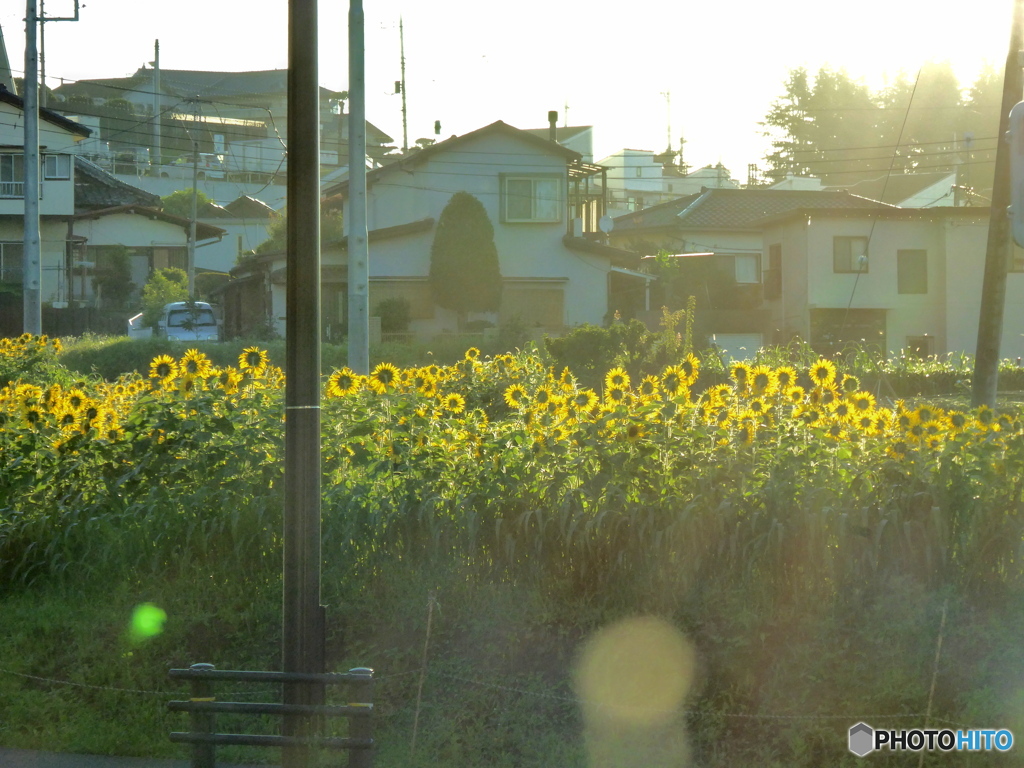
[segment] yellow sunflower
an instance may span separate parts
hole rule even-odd
[[[326,393],[330,397],[342,397],[358,390],[360,383],[360,377],[353,371],[350,368],[346,367],[332,373],[328,380]]]
[[[605,385],[607,389],[615,388],[628,389],[630,385],[630,378],[628,373],[620,367],[615,367],[606,374],[605,381]]]
[[[748,377],[748,384],[750,388],[755,395],[769,395],[773,393],[777,385],[775,375],[775,371],[767,365],[758,365],[750,370]]]
[[[189,349],[178,364],[179,372],[186,375],[194,377],[205,377],[211,372],[212,364],[208,357],[196,349]]]
[[[700,364],[700,360],[691,352],[682,360],[678,366],[684,381],[687,386],[692,386],[697,380],[699,376]]]
[[[741,361],[735,361],[730,367],[730,376],[736,384],[738,391],[745,391],[749,383],[751,369],[749,365]]]
[[[460,393],[448,393],[441,398],[441,408],[453,414],[461,414],[465,409],[465,399]]]
[[[269,362],[269,357],[266,351],[254,346],[244,349],[239,356],[239,369],[257,376],[261,375],[265,370]]]
[[[519,409],[524,408],[528,401],[526,392],[523,386],[517,383],[509,386],[504,393],[504,400],[510,408]]]
[[[663,370],[661,378],[661,384],[664,391],[671,397],[675,397],[683,392],[686,386],[686,378],[680,366],[669,366]]]
[[[835,383],[836,375],[836,366],[829,360],[822,358],[812,365],[808,373],[811,380],[816,386],[823,389],[831,387]]]
[[[378,394],[382,394],[394,387],[399,374],[398,368],[394,364],[387,362],[382,362],[376,366],[369,376],[368,383],[372,390]]]

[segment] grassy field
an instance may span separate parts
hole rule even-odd
[[[853,766],[844,733],[859,719],[879,727],[942,724],[1024,731],[1022,624],[1024,431],[1019,405],[973,410],[957,394],[886,402],[833,360],[775,360],[711,374],[700,357],[686,354],[650,373],[615,365],[593,389],[539,353],[483,355],[473,349],[447,364],[380,365],[369,378],[340,369],[325,377],[323,407],[323,587],[330,671],[366,665],[377,669],[379,766],[681,765]],[[183,757],[166,736],[186,723],[164,705],[186,693],[166,671],[201,661],[235,669],[280,669],[282,381],[272,350],[190,351],[131,365],[116,344],[95,345],[121,362],[86,363],[92,341],[64,351],[29,339],[0,346],[0,529],[0,745],[105,754]],[[130,633],[133,611],[148,603],[167,614],[162,630],[144,639]],[[992,754],[933,755],[924,764],[989,765]],[[234,748],[220,758],[241,763],[275,759],[273,752]],[[876,754],[877,765],[906,765],[907,755]],[[222,730],[266,727],[224,717]],[[276,695],[265,689],[228,692],[240,696]],[[134,374],[109,376],[118,363]]]

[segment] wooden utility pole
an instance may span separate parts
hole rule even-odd
[[[321,581],[320,316],[320,148],[317,0],[289,0],[289,18],[287,222],[287,283],[285,468],[282,671],[302,673],[325,672],[325,611],[320,603]],[[324,685],[289,683],[284,686],[284,701],[291,705],[315,705],[324,703]],[[308,748],[296,746],[282,749],[283,768],[304,768],[310,764]],[[285,736],[304,737],[315,719],[296,715],[285,715]]]
[[[1010,223],[1007,211],[1010,204],[1010,170],[1009,147],[1003,139],[1008,129],[1010,109],[1022,98],[1021,51],[1024,40],[1024,0],[1014,0],[1009,48],[1005,66],[999,132],[992,197],[973,380],[972,402],[975,407],[982,405],[994,406],[997,392],[999,359],[1005,301],[1007,275],[1010,256]]]

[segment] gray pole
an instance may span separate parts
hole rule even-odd
[[[325,665],[325,621],[320,599],[321,548],[320,353],[320,231],[319,118],[317,0],[289,0],[289,22],[287,219],[287,246],[285,480],[282,655],[284,672],[323,673]],[[285,704],[318,704],[324,701],[323,686],[288,684],[284,686]],[[309,763],[308,748],[290,747],[282,751],[283,768],[305,768]],[[309,721],[295,715],[285,715],[285,735],[301,736]]]
[[[349,304],[348,365],[354,372],[365,375],[369,373],[369,299],[368,292],[369,270],[368,236],[366,206],[365,100],[364,41],[364,18],[361,0],[351,0],[349,15],[349,92],[350,100],[349,125],[349,208],[345,223],[348,233],[348,292]]]
[[[1010,201],[1010,172],[1009,149],[1006,141],[998,141],[981,301],[972,390],[972,400],[975,407],[982,405],[994,406],[997,392],[999,357],[1005,302],[1010,243],[1010,222],[1007,212]],[[1005,66],[999,136],[1005,136],[1009,126],[1009,112],[1022,96],[1021,64],[1019,58],[1024,30],[1024,0],[1015,0],[1008,53]]]
[[[192,138],[193,155],[192,172],[192,185],[190,230],[188,248],[187,272],[188,284],[188,292],[191,299],[195,297],[195,258],[196,236],[198,168],[198,143],[196,135],[198,120],[198,99],[194,106],[194,116]]]
[[[406,91],[407,87],[405,73],[404,38],[404,28],[402,19],[400,16],[400,30],[401,84],[403,131],[403,154],[408,153],[407,109],[407,102]]]
[[[39,105],[45,108],[47,103],[45,80],[45,0],[39,0],[39,12],[38,16],[39,26],[39,66],[41,87],[39,93]]]
[[[42,334],[41,309],[41,252],[39,206],[39,155],[37,46],[36,41],[37,27],[36,0],[27,0],[24,94],[24,236],[23,263],[23,324],[24,332],[38,335]]]
[[[161,84],[160,71],[160,49],[159,40],[155,40],[154,72],[153,77],[153,90],[154,94],[153,105],[154,122],[153,131],[153,151],[154,157],[150,158],[153,166],[161,164],[162,148]]]

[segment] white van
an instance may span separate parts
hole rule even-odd
[[[160,319],[157,324],[156,335],[172,339],[192,341],[193,340],[203,340],[220,341],[220,328],[211,305],[205,302],[175,302],[165,305]]]

